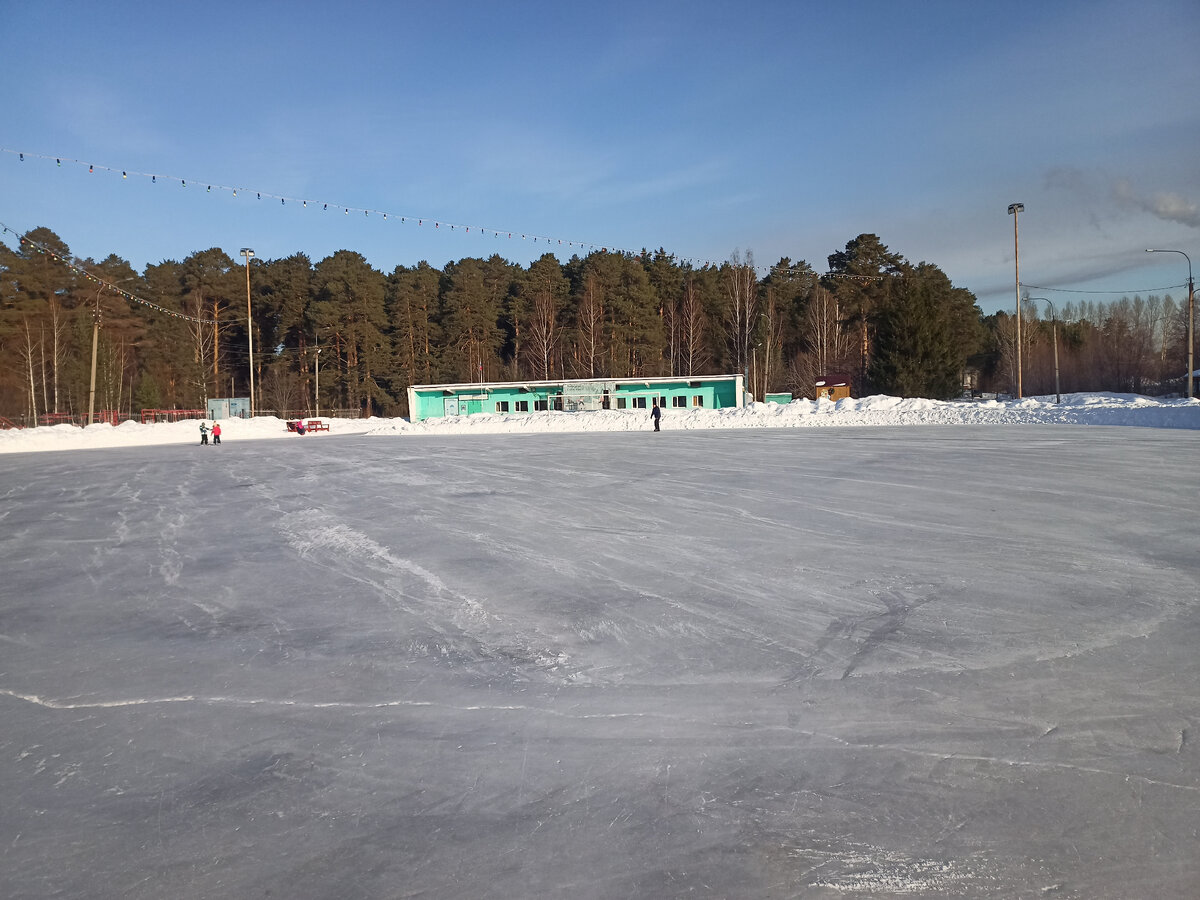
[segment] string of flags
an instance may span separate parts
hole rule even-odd
[[[497,237],[516,238],[575,248],[630,253],[635,251],[604,247],[591,242],[558,238],[533,233],[491,228],[446,221],[422,215],[399,214],[374,208],[355,207],[334,202],[294,197],[256,189],[218,184],[196,179],[137,171],[132,169],[84,162],[77,159],[0,148],[0,152],[16,155],[22,162],[27,159],[53,160],[60,169],[64,164],[86,166],[89,173],[103,172],[114,174],[119,173],[126,181],[130,176],[150,179],[151,184],[166,183],[177,183],[181,186],[204,186],[205,193],[226,192],[235,197],[250,196],[258,200],[279,201],[280,205],[297,204],[304,210],[310,207],[324,211],[339,211],[348,216],[352,213],[369,217],[373,216],[406,224],[413,223],[420,227],[432,225],[434,229],[468,234],[472,232]]]
[[[57,260],[70,270],[94,284],[117,293],[127,300],[150,308],[174,318],[201,324],[218,324],[217,320],[192,316],[172,310],[137,296],[79,266],[74,260],[64,257],[52,249],[29,239],[16,230],[0,222],[1,233],[11,233],[15,235],[22,246]]]
[[[150,180],[151,184],[177,183],[182,187],[203,186],[205,193],[224,192],[236,197],[252,197],[257,200],[279,201],[280,206],[299,205],[301,209],[318,208],[323,212],[340,210],[346,217],[352,213],[407,224],[415,223],[419,228],[431,225],[435,230],[469,234],[473,231],[483,236],[529,241],[590,252],[597,250],[637,257],[642,252],[623,248],[603,246],[592,242],[560,238],[514,230],[498,229],[445,221],[431,217],[397,213],[371,208],[355,207],[333,202],[293,197],[266,191],[229,186],[201,180],[84,162],[77,159],[14,150],[0,147],[0,152],[17,156],[21,162],[31,159],[53,161],[60,169],[64,163],[74,166],[85,166],[90,174],[100,172],[120,175],[124,181],[131,176]],[[670,254],[673,261],[702,268],[719,267],[720,263]],[[862,280],[878,280],[880,276],[861,276],[827,273],[825,277],[831,277]],[[781,274],[786,271],[773,266],[754,266],[757,271]]]

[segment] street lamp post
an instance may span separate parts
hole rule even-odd
[[[1061,404],[1061,396],[1059,376],[1059,363],[1057,337],[1057,328],[1056,313],[1054,305],[1048,298],[1034,297],[1025,298],[1030,301],[1039,300],[1046,302],[1050,308],[1052,319],[1052,335],[1056,397],[1056,403]]]
[[[249,358],[250,416],[253,419],[255,412],[253,344],[251,302],[250,271],[250,260],[254,255],[254,250],[249,248],[242,248],[240,252],[245,258],[246,274],[247,309],[247,327]]]
[[[96,294],[93,316],[93,332],[90,381],[88,415],[87,423],[89,427],[94,421],[94,402],[97,364],[98,336],[101,315],[99,301],[100,295],[104,289],[105,285],[101,285]]]
[[[1184,255],[1187,260],[1189,273],[1188,282],[1187,327],[1187,398],[1194,397],[1193,382],[1194,364],[1193,360],[1194,352],[1194,285],[1190,257],[1184,251],[1165,249],[1147,249],[1146,252],[1172,252]]]
[[[90,379],[88,416],[87,424],[91,425],[94,421],[94,402],[97,366],[98,344],[98,331],[101,320],[100,296],[105,288],[110,286],[102,283],[97,291],[93,315],[93,334]],[[132,278],[126,278],[116,283],[122,284],[132,280]]]
[[[319,355],[322,348],[316,348],[315,353],[314,397],[315,410],[317,419],[320,417],[319,406]]]
[[[1014,253],[1016,289],[1016,395],[1018,399],[1022,398],[1022,355],[1021,300],[1019,266],[1018,213],[1024,210],[1023,203],[1013,203],[1008,206],[1008,213],[1014,217]]]

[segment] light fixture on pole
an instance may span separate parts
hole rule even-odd
[[[91,425],[94,421],[94,402],[96,379],[98,343],[98,331],[101,320],[100,296],[105,288],[111,286],[103,282],[97,291],[93,315],[93,335],[90,380],[88,415],[87,424]],[[126,278],[117,283],[125,283],[132,280],[132,278]]]
[[[1013,203],[1008,206],[1008,213],[1014,217],[1014,255],[1016,282],[1016,366],[1015,381],[1016,395],[1018,399],[1022,398],[1022,353],[1021,304],[1019,264],[1018,213],[1025,210],[1022,203]]]
[[[1189,273],[1188,280],[1187,330],[1187,379],[1186,394],[1188,398],[1194,397],[1194,287],[1190,257],[1184,251],[1167,249],[1148,249],[1145,251],[1150,253],[1159,252],[1169,252],[1183,254],[1187,260]]]
[[[1056,313],[1054,305],[1048,298],[1036,297],[1027,297],[1026,299],[1031,301],[1040,300],[1047,303],[1050,308],[1052,319],[1052,335],[1055,378],[1056,403],[1061,404],[1061,396],[1059,376],[1059,361],[1058,354]]]
[[[253,343],[251,303],[250,274],[250,259],[255,255],[253,249],[243,247],[240,252],[245,258],[246,274],[247,309],[247,328],[249,355],[250,417],[253,418],[255,413]]]
[[[315,365],[314,388],[314,392],[315,414],[318,419],[320,417],[319,406],[319,355],[322,349],[318,347],[315,351]]]
[[[98,333],[101,316],[99,301],[100,295],[104,289],[105,285],[101,285],[96,294],[93,316],[93,332],[88,414],[87,423],[90,427],[94,420],[94,401],[97,363]]]

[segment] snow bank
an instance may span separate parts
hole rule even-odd
[[[663,430],[931,425],[1025,425],[1058,424],[1200,429],[1200,399],[1161,400],[1132,394],[1093,393],[1065,395],[1060,405],[1051,396],[1005,401],[944,401],[899,398],[881,395],[859,399],[795,401],[788,404],[756,403],[741,409],[665,409]],[[326,440],[341,434],[365,434],[385,436],[616,431],[637,431],[650,429],[648,411],[614,410],[582,413],[478,414],[412,423],[404,419],[326,419],[331,431],[300,436],[288,432],[283,421],[275,417],[222,420],[223,442],[270,439],[295,440]],[[61,425],[0,432],[0,453],[199,443],[198,421],[172,423],[76,426]]]

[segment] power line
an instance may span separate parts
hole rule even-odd
[[[89,173],[102,172],[121,175],[124,181],[131,176],[150,179],[152,184],[177,182],[183,187],[190,185],[204,188],[205,193],[228,192],[234,197],[251,195],[258,200],[278,200],[282,206],[299,204],[302,209],[312,208],[327,211],[361,214],[366,217],[397,220],[403,224],[416,223],[419,228],[431,224],[435,230],[468,234],[473,230],[480,234],[502,238],[541,241],[550,246],[563,246],[574,249],[617,253],[639,258],[643,255],[643,251],[607,246],[595,242],[560,238],[512,229],[497,229],[493,227],[448,222],[431,216],[403,214],[377,209],[351,206],[336,202],[288,196],[252,188],[242,188],[213,183],[207,180],[140,171],[101,164],[86,163],[78,159],[21,151],[0,147],[0,152],[17,156],[22,163],[27,159],[55,160],[57,168],[67,164],[87,167]],[[783,274],[807,274],[815,277],[854,279],[864,281],[881,280],[882,276],[860,276],[841,273],[817,273],[754,265],[755,272]],[[694,257],[686,257],[667,253],[670,259],[702,268],[719,268],[720,264]],[[655,251],[647,251],[653,257]]]
[[[311,206],[322,211],[341,211],[345,216],[351,213],[396,220],[404,224],[415,222],[420,228],[431,224],[435,230],[468,233],[473,230],[484,235],[490,234],[497,238],[503,237],[544,242],[549,245],[634,255],[639,255],[641,251],[605,246],[595,242],[560,238],[514,229],[497,229],[492,227],[450,222],[432,216],[403,214],[372,208],[356,207],[336,202],[283,195],[254,188],[244,188],[214,183],[208,180],[146,172],[100,164],[86,163],[78,159],[21,151],[0,147],[0,152],[18,156],[22,162],[28,159],[53,160],[60,169],[64,163],[87,167],[90,174],[98,171],[121,175],[124,180],[132,176],[150,179],[152,184],[176,182],[185,188],[190,184],[203,188],[207,194],[214,191],[231,193],[233,197],[251,195],[256,199],[278,200],[280,205],[299,204],[304,210]],[[714,263],[681,257],[683,261],[710,266]]]
[[[62,263],[65,267],[95,284],[111,290],[128,300],[145,306],[175,318],[202,324],[218,324],[218,320],[191,316],[166,308],[137,296],[100,277],[95,275],[49,248],[29,239],[16,230],[0,221],[0,233],[13,233],[22,245],[26,245],[37,252],[48,256]]]
[[[1089,290],[1057,288],[1033,285],[1022,282],[1021,287],[1046,291],[1067,292],[1072,293],[1113,295],[1146,294],[1187,287],[1186,283],[1182,284],[1156,288],[1146,288],[1135,290]]]

